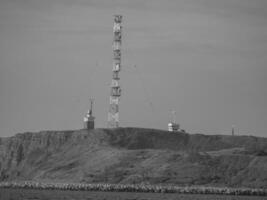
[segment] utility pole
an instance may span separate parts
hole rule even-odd
[[[113,44],[113,61],[112,78],[111,87],[110,102],[108,116],[108,128],[115,128],[119,127],[119,102],[121,94],[121,89],[119,83],[119,73],[121,69],[121,48],[122,28],[121,24],[122,22],[122,15],[115,15],[114,18],[114,22],[113,31],[114,35]]]

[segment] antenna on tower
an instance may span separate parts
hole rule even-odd
[[[235,134],[235,127],[236,126],[232,125],[232,136],[236,135]]]
[[[171,110],[171,120],[168,124],[168,131],[175,132],[179,131],[180,126],[177,122],[176,124],[176,112],[175,110]]]
[[[93,115],[93,107],[94,99],[92,98],[90,98],[90,108],[87,113],[85,117],[84,118],[84,129],[94,129],[94,123],[95,117]]]
[[[175,123],[176,123],[176,111],[175,110],[171,110],[172,117],[172,121],[170,122]]]
[[[94,102],[93,98],[90,98],[90,108],[89,113],[92,117],[93,109],[93,102]]]
[[[113,44],[113,57],[114,55],[113,61],[112,78],[111,87],[110,102],[108,116],[108,127],[111,128],[115,128],[119,127],[119,102],[121,94],[121,89],[119,83],[119,73],[121,69],[121,48],[122,28],[121,24],[122,22],[122,15],[115,15],[114,18],[114,22],[113,31],[114,35]]]

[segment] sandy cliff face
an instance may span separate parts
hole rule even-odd
[[[72,131],[45,131],[37,133],[28,133],[18,134],[12,137],[0,139],[0,180],[33,180],[55,182],[99,182],[122,183],[159,183],[187,185],[217,185],[257,187],[267,187],[267,139],[247,136],[223,136],[191,135],[184,133],[174,134],[166,131],[132,128],[122,128],[113,130],[103,129],[98,129],[91,131],[82,130]]]

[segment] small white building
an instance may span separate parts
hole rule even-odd
[[[168,131],[172,132],[176,132],[179,131],[180,125],[176,123],[174,123],[170,122],[172,123],[168,123]]]

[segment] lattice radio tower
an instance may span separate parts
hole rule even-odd
[[[122,24],[121,26],[122,20],[122,15],[115,15],[114,20],[114,24],[113,31],[114,35],[113,44],[113,57],[114,55],[113,62],[112,77],[111,88],[110,101],[108,117],[108,127],[111,128],[115,128],[119,127],[119,102],[121,94],[121,89],[119,83],[119,73],[121,69],[121,48],[122,28]]]

